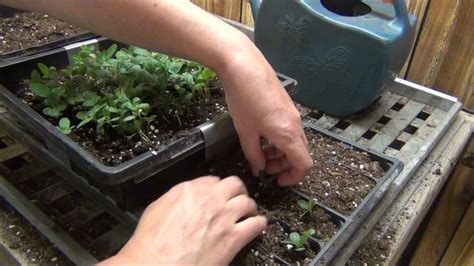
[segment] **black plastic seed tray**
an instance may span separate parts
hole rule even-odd
[[[60,47],[93,38],[98,36],[90,32],[84,32],[78,34],[58,39],[54,41],[49,42],[31,46],[23,49],[20,49],[3,53],[0,53],[0,66],[12,63],[17,61],[23,58],[27,58],[35,54],[51,50]],[[0,5],[0,18],[7,18],[12,17],[16,14],[26,12],[20,10],[7,7]]]
[[[319,242],[321,249],[317,256],[313,259],[312,264],[326,264],[332,260],[337,254],[344,244],[358,228],[367,216],[374,208],[387,191],[390,185],[395,178],[403,170],[403,163],[397,159],[368,149],[363,146],[351,141],[345,139],[331,132],[316,126],[310,123],[305,123],[305,127],[309,128],[324,135],[325,136],[341,143],[348,148],[365,153],[370,157],[371,161],[378,162],[386,174],[380,177],[375,177],[368,173],[359,169],[355,170],[365,172],[365,176],[369,179],[376,183],[375,185],[350,215],[344,215],[320,203],[318,205],[335,215],[342,225],[336,235],[326,242]],[[297,190],[294,192],[309,199],[308,195],[305,195]],[[345,165],[345,167],[354,168],[349,165]]]
[[[325,264],[329,264],[345,243],[358,228],[367,215],[384,195],[393,179],[399,174],[403,167],[402,163],[395,159],[376,152],[368,150],[362,146],[342,138],[329,131],[320,128],[314,125],[305,123],[305,128],[317,134],[321,134],[325,138],[331,139],[340,144],[344,150],[351,149],[362,153],[366,153],[372,162],[377,162],[383,170],[384,176],[373,176],[368,172],[357,167],[335,163],[339,167],[350,169],[360,174],[375,186],[373,187],[358,205],[354,208],[350,214],[343,214],[324,204],[324,200],[314,195],[310,195],[303,193],[298,189],[305,183],[300,183],[289,192],[277,194],[266,195],[263,200],[261,190],[256,190],[252,188],[256,181],[249,181],[250,178],[245,170],[239,173],[231,173],[226,170],[231,166],[237,163],[241,168],[245,167],[240,160],[242,156],[223,157],[219,158],[217,162],[209,164],[204,171],[199,173],[200,175],[208,173],[215,175],[224,177],[233,174],[242,176],[248,188],[250,194],[256,201],[262,213],[276,213],[277,220],[287,234],[303,230],[309,230],[308,226],[300,226],[304,229],[291,228],[290,224],[296,225],[293,217],[298,217],[300,213],[296,213],[290,215],[283,219],[278,217],[281,212],[281,204],[288,206],[286,202],[290,202],[295,206],[297,199],[316,199],[315,208],[319,208],[325,216],[330,217],[324,222],[311,222],[318,224],[323,228],[329,222],[336,227],[334,235],[325,238],[324,234],[318,236],[319,232],[309,241],[311,249],[316,253],[315,257],[301,263],[314,265]],[[269,258],[276,262],[289,265],[294,263],[287,263],[284,258],[275,254],[269,254]],[[259,247],[250,245],[252,251],[265,252],[266,248],[262,251]],[[339,189],[328,188],[328,192],[334,193],[334,189]],[[262,182],[257,181],[257,186],[261,186]],[[238,264],[246,264],[246,262],[238,261]],[[287,194],[292,194],[291,199],[288,198]],[[271,189],[275,190],[278,188],[272,187]]]
[[[54,126],[15,95],[16,88],[21,81],[29,77],[32,70],[36,68],[39,62],[59,68],[67,66],[72,55],[78,51],[82,45],[94,45],[100,49],[107,49],[114,41],[103,38],[83,42],[71,47],[58,49],[35,55],[27,60],[23,59],[5,66],[0,66],[0,99],[18,122],[20,122],[26,130],[49,149],[51,153],[65,162],[75,171],[99,184],[112,185],[124,183],[132,179],[134,183],[138,183],[178,162],[187,157],[200,151],[205,151],[203,158],[210,158],[237,138],[229,115],[225,114],[197,127],[185,136],[168,145],[163,145],[156,150],[146,152],[131,160],[114,167],[107,166],[103,164],[68,137],[63,134]],[[290,93],[296,89],[296,81],[283,75],[278,75],[285,89]]]

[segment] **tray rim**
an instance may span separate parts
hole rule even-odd
[[[75,152],[69,156],[64,155],[63,158],[70,158],[72,162],[79,165],[87,175],[102,184],[111,185],[119,184],[131,179],[140,182],[145,180],[151,176],[150,172],[158,173],[163,170],[176,163],[180,160],[204,148],[208,148],[206,145],[208,139],[213,138],[211,130],[206,130],[213,125],[222,125],[226,127],[232,126],[232,124],[229,112],[216,116],[209,121],[196,126],[190,130],[189,134],[166,145],[161,145],[156,149],[147,151],[127,161],[115,166],[108,166],[103,163],[70,138],[57,130],[55,126],[48,121],[37,112],[27,105],[7,88],[0,83],[0,97],[17,120],[32,127],[38,127],[42,128],[42,133],[38,132],[42,139],[47,140],[51,140],[51,144],[59,144],[58,151],[66,151],[70,149]],[[42,53],[36,54],[30,57],[23,57],[0,66],[0,70],[7,68],[36,59],[46,58],[60,55],[64,53],[69,58],[84,45],[94,45],[98,46],[107,42],[120,43],[104,37],[97,38],[75,43]],[[133,169],[137,168],[136,163],[148,165],[159,158],[163,158],[166,162],[159,164],[153,163],[153,170],[149,171],[144,170],[146,174],[142,176],[130,176]],[[295,79],[279,73],[275,74],[281,79],[281,83],[288,88],[290,93],[296,89],[297,83]],[[178,149],[178,145],[189,140],[191,144],[184,149]],[[82,163],[88,163],[93,168],[88,168],[82,167]],[[128,176],[116,176],[125,173]],[[31,117],[32,121],[28,121],[27,117]],[[210,151],[210,153],[216,153],[216,151]]]

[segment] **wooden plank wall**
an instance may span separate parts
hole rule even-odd
[[[407,5],[410,11],[418,17],[417,28],[417,37],[414,43],[411,55],[402,71],[400,76],[417,83],[446,92],[460,98],[468,108],[474,109],[474,25],[474,0],[407,0]],[[253,18],[248,0],[192,0],[192,2],[211,12],[253,26]],[[385,2],[390,2],[393,0],[379,0]]]

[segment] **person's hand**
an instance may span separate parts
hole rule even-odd
[[[281,85],[274,71],[257,49],[252,45],[234,58],[219,75],[226,92],[226,100],[245,155],[252,168],[253,173],[256,177],[260,171],[264,171],[268,174],[278,174],[278,184],[284,186],[293,185],[302,180],[307,171],[313,166],[313,161],[308,152],[307,143],[302,126],[300,115],[291,99]],[[262,148],[261,137],[271,144],[266,150]]]
[[[266,228],[266,218],[257,215],[257,207],[255,202],[248,197],[246,188],[238,177],[229,177],[222,180],[216,177],[207,176],[180,184],[173,188],[158,200],[149,205],[143,214],[133,236],[117,255],[103,262],[107,264],[187,264],[210,265],[225,265],[248,243]]]

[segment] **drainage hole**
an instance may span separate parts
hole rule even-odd
[[[391,120],[390,118],[384,115],[385,116],[383,116],[376,122],[384,125],[385,125]]]
[[[395,103],[392,107],[391,109],[396,111],[400,111],[404,106],[404,105],[399,103]]]
[[[373,138],[376,134],[376,132],[372,130],[368,129],[370,130],[366,131],[362,137],[367,139],[369,140]]]
[[[411,125],[409,125],[404,129],[404,133],[405,132],[409,134],[415,134],[415,133],[418,129],[419,128]]]
[[[419,111],[421,112],[417,115],[417,119],[418,118],[422,120],[427,120],[427,118],[431,115],[428,113],[423,111]]]
[[[404,146],[405,142],[397,139],[396,139],[388,146],[394,149],[399,150]]]
[[[345,130],[350,124],[350,123],[344,120],[340,120],[334,127],[341,129],[341,130]]]

